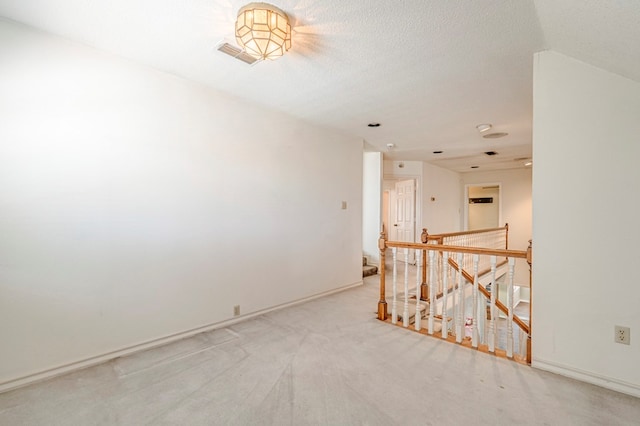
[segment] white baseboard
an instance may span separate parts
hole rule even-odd
[[[110,352],[83,359],[27,375],[0,382],[0,393],[28,385],[106,362],[113,359],[177,341],[201,333],[229,326],[242,321],[277,310],[296,305],[363,285],[363,281],[361,280],[349,285],[310,296],[243,315],[219,322],[210,324],[129,346]]]
[[[640,397],[640,386],[635,384],[597,374],[554,362],[534,358],[532,361],[532,367],[547,371],[564,376],[612,390],[636,397]]]

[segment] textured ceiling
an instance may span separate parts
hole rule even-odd
[[[424,0],[272,0],[290,15],[294,27],[293,48],[280,60],[249,66],[215,50],[215,45],[224,38],[234,43],[233,26],[237,10],[248,2],[233,0],[0,0],[0,15],[201,83],[213,88],[364,139],[368,148],[385,152],[385,158],[401,160],[423,160],[464,173],[474,164],[484,171],[524,166],[518,158],[531,157],[532,109],[532,53],[549,48],[640,81],[640,2],[633,0],[450,0],[446,1]],[[489,140],[481,138],[475,127],[478,123],[493,123],[493,131],[510,133],[505,138]],[[372,130],[365,125],[377,121],[383,125]],[[396,146],[389,152],[385,146],[391,142]],[[499,152],[490,158],[483,151]],[[434,150],[445,151],[436,156]]]

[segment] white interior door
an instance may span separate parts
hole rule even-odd
[[[416,196],[415,191],[415,179],[410,179],[396,182],[395,187],[396,192],[395,203],[395,216],[394,227],[396,231],[396,235],[397,241],[404,242],[415,242],[415,200]],[[415,263],[415,254],[413,250],[410,250],[409,262]],[[404,261],[404,253],[398,257]]]

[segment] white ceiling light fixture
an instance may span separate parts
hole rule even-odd
[[[481,133],[483,133],[491,129],[493,125],[489,124],[480,124],[476,126],[476,129]]]
[[[250,3],[239,10],[235,28],[236,39],[239,45],[244,48],[247,53],[258,60],[270,59],[272,60],[281,57],[291,46],[291,28],[287,14],[280,9],[272,5],[265,3]]]

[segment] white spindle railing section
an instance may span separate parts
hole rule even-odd
[[[435,287],[430,285],[429,306],[428,331],[428,334],[433,335],[435,326],[434,322],[435,310],[435,303],[433,303],[435,300]],[[434,262],[435,254],[434,250],[429,250],[428,257],[429,255],[429,265],[430,263],[429,273],[432,280],[431,282],[435,282],[436,267]]]
[[[465,302],[462,270],[459,270],[458,277],[457,291],[456,320],[456,342],[461,343],[464,336],[463,336],[465,324],[464,314],[465,306]],[[458,265],[462,264],[463,257],[463,253],[458,253],[457,255]]]
[[[513,320],[514,312],[513,314],[514,293],[513,282],[514,276],[515,262],[515,258],[509,258],[508,261],[509,268],[508,269],[507,296],[508,319],[507,324],[507,357],[513,357],[513,348],[514,344],[513,333]]]
[[[495,249],[507,249],[508,245],[508,223],[503,227],[452,233],[429,235],[424,228],[421,237],[421,241],[426,244],[436,244],[460,247],[471,247]],[[436,257],[435,262],[437,269],[436,278],[433,282],[426,273],[429,261],[423,252],[423,280],[422,285],[429,290],[421,292],[423,300],[429,299],[429,291],[431,287],[435,285],[437,297],[441,297],[445,292],[452,292],[455,286],[455,282],[449,279],[447,287],[443,284],[442,273],[444,266],[443,259],[441,254]],[[490,261],[487,256],[481,256],[479,261],[478,268],[481,275],[486,275],[490,269]],[[471,271],[473,267],[473,256],[469,254],[464,254],[461,263],[456,263],[467,271]],[[499,260],[498,267],[506,263],[506,259],[503,258]],[[454,256],[449,258],[454,262]]]
[[[491,279],[490,281],[492,284],[490,296],[490,308],[489,313],[490,317],[489,321],[488,340],[488,348],[489,352],[495,352],[495,346],[497,335],[497,327],[496,314],[497,316],[496,301],[497,286],[496,279],[496,272],[497,256],[490,256],[491,272]]]
[[[442,311],[441,309],[442,322],[441,337],[444,339],[448,338],[448,291],[444,291],[442,299]],[[449,256],[449,252],[443,252],[443,263],[444,267],[443,276],[443,288],[448,288],[450,269],[448,262]],[[433,303],[429,304],[433,306]]]
[[[402,327],[409,328],[413,324],[414,330],[419,331],[423,328],[422,319],[426,318],[426,331],[430,336],[440,332],[439,338],[446,339],[452,338],[456,342],[493,353],[503,353],[511,359],[516,355],[522,358],[528,357],[530,330],[528,324],[514,314],[514,282],[516,258],[530,258],[530,252],[489,248],[479,248],[433,244],[391,242],[381,239],[381,260],[384,265],[384,250],[390,246],[393,257],[392,266],[392,303],[390,321],[394,324],[398,323],[398,300],[400,291],[403,298]],[[500,259],[507,259],[506,284],[506,306],[497,297],[499,280],[497,273]],[[426,304],[422,304],[421,286],[426,275],[430,283],[441,282],[441,287],[429,284]],[[387,320],[385,297],[379,302],[378,319]],[[402,291],[398,288],[398,274],[404,268]],[[416,266],[409,264],[410,250],[415,250]],[[397,255],[398,247],[404,251],[404,262],[398,262]],[[381,270],[381,295],[384,295],[384,266]],[[415,267],[415,288],[410,281],[410,271]],[[410,304],[412,306],[415,298],[415,315],[410,317]],[[466,235],[467,243],[478,243],[472,236]],[[471,263],[471,272],[458,266]],[[488,271],[482,271],[481,264],[489,265]],[[514,321],[521,331],[514,334]],[[436,321],[441,321],[441,329],[436,331]],[[492,284],[490,289],[483,286],[483,282]],[[499,312],[506,316],[501,319]]]
[[[423,242],[427,243],[463,247],[471,247],[495,249],[508,249],[508,223],[503,227],[442,234],[429,235],[424,228],[421,238]],[[471,271],[473,267],[473,260],[472,256],[464,256],[463,261],[461,265],[464,270]],[[490,266],[489,259],[485,257],[481,257],[479,265],[479,270],[483,272],[489,270]],[[441,281],[438,285],[438,292],[442,292]]]
[[[478,275],[479,255],[474,253],[473,258],[473,269],[474,273],[473,290],[473,303],[472,310],[473,314],[472,319],[472,347],[477,348],[478,346],[478,310],[479,286]]]
[[[392,306],[392,324],[397,324],[397,248],[393,246],[392,251],[393,270],[392,289],[393,293]]]
[[[404,286],[404,308],[402,318],[403,316],[403,326],[408,327],[410,323],[409,320],[409,287],[408,283],[409,271],[408,264],[409,266],[409,248],[405,248],[405,263]]]

